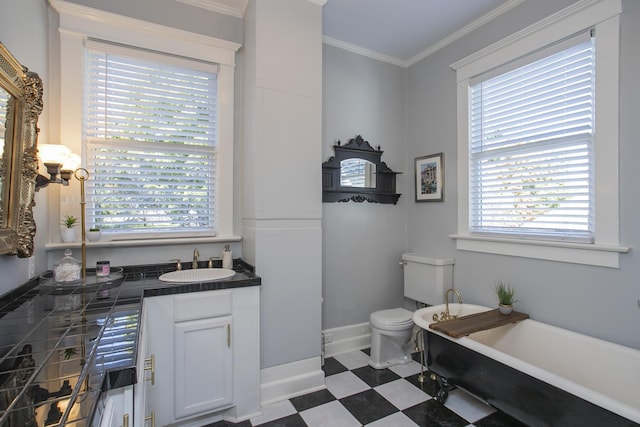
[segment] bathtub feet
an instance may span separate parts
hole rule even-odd
[[[436,373],[436,378],[438,383],[440,387],[435,397],[436,401],[441,404],[444,404],[448,398],[449,392],[451,387],[448,383],[447,379],[437,374]]]

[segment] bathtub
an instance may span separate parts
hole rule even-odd
[[[576,426],[628,426],[640,424],[640,351],[608,342],[529,319],[488,330],[478,332],[456,339],[428,328],[433,316],[446,310],[444,304],[416,310],[413,317],[414,323],[424,330],[426,360],[430,371],[436,375],[442,387],[436,398],[442,403],[446,400],[449,386],[460,387],[506,413],[529,425]],[[449,312],[461,316],[486,311],[492,308],[468,304],[449,304]]]

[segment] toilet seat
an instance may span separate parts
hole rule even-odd
[[[396,308],[392,309],[388,309],[374,312],[370,315],[370,322],[373,327],[385,330],[400,330],[405,329],[413,324],[413,320],[412,319],[413,313],[403,308]]]

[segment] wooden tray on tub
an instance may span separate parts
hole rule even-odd
[[[462,316],[454,319],[431,323],[429,328],[455,338],[465,336],[475,332],[494,328],[511,323],[515,323],[522,320],[528,319],[529,315],[521,312],[513,311],[507,315],[500,313],[498,309],[494,309],[489,311]]]

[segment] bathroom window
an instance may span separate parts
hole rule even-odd
[[[107,232],[150,232],[215,231],[215,193],[217,132],[217,65],[125,47],[90,41],[87,45],[84,99],[84,130],[86,163],[92,178],[86,182],[87,201],[86,210],[89,222]]]
[[[457,249],[462,250],[619,268],[619,253],[627,252],[628,248],[619,245],[618,200],[618,130],[620,0],[598,0],[573,5],[453,64],[457,74],[458,134],[458,232],[450,237],[456,239]]]
[[[499,70],[484,74],[470,82],[469,154],[470,233],[592,242],[594,222],[593,149],[595,66],[595,54],[592,33],[588,32],[579,36],[525,59],[526,64],[510,64],[509,70]]]
[[[235,60],[241,44],[174,28],[66,2],[55,2],[52,6],[60,15],[59,39],[60,55],[52,58],[52,65],[59,65],[59,88],[52,87],[52,98],[59,92],[59,109],[52,137],[79,154],[91,175],[85,183],[87,227],[97,225],[103,229],[101,241],[129,241],[122,245],[146,244],[169,244],[196,237],[201,240],[226,241],[239,238],[234,234],[234,181]],[[74,178],[68,186],[59,189],[59,209],[50,209],[49,224],[57,224],[65,213],[80,217],[79,184]],[[95,82],[86,80],[92,66],[103,71],[94,71]],[[112,188],[119,179],[120,187],[117,194]],[[143,87],[136,95],[133,82]]]

